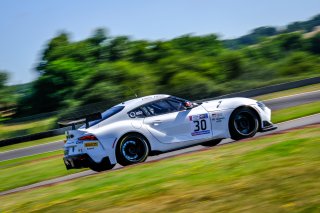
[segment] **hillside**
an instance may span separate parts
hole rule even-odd
[[[300,31],[304,33],[308,33],[314,31],[316,27],[320,26],[320,14],[319,14],[310,19],[311,20],[296,22],[292,23],[284,27],[278,27],[266,26],[257,28],[253,30],[248,34],[240,37],[238,38],[225,40],[223,41],[226,46],[231,49],[238,49],[244,46],[255,44],[268,37],[285,33],[289,33],[293,32]]]

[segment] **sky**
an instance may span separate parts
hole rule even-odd
[[[190,33],[200,35],[214,33],[218,34],[222,39],[233,38],[246,34],[252,29],[263,26],[273,26],[280,27],[292,22],[307,20],[320,13],[320,0],[212,0],[89,0],[0,0],[0,70],[4,70],[10,73],[9,85],[26,83],[38,78],[34,68],[39,61],[41,53],[48,41],[62,31],[70,33],[73,41],[84,39],[91,35],[94,29],[102,27],[108,29],[112,36],[127,35],[135,39],[147,39],[152,40],[169,39]]]

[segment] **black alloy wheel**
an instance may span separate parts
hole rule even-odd
[[[229,122],[229,128],[231,136],[232,139],[237,140],[252,137],[257,133],[259,126],[259,121],[257,115],[253,110],[253,109],[247,107],[243,107],[235,110],[231,115]]]
[[[149,148],[147,142],[147,140],[142,136],[138,134],[129,134],[123,138],[119,141],[119,145],[117,151],[117,157],[118,163],[124,166],[138,163],[143,162],[145,161],[149,153]]]

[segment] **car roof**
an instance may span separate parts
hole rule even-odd
[[[141,97],[126,101],[122,103],[117,105],[118,106],[125,106],[126,111],[128,111],[144,104],[145,104],[158,100],[170,97],[170,95],[162,94],[155,94],[157,95],[152,95]]]

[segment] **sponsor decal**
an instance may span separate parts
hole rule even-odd
[[[87,142],[89,143],[85,143],[85,147],[97,147],[98,146],[98,142]]]
[[[194,136],[206,134],[210,134],[210,130],[204,130],[200,131],[196,131],[191,133],[192,136]]]
[[[137,110],[139,111],[136,111],[136,116],[144,115],[142,114],[144,113],[140,110]]]
[[[225,120],[225,117],[223,113],[213,113],[212,116],[212,120],[216,122],[221,122],[224,118]]]
[[[192,121],[204,119],[207,119],[208,118],[208,114],[198,114],[200,115],[195,115],[189,116],[189,120]]]

